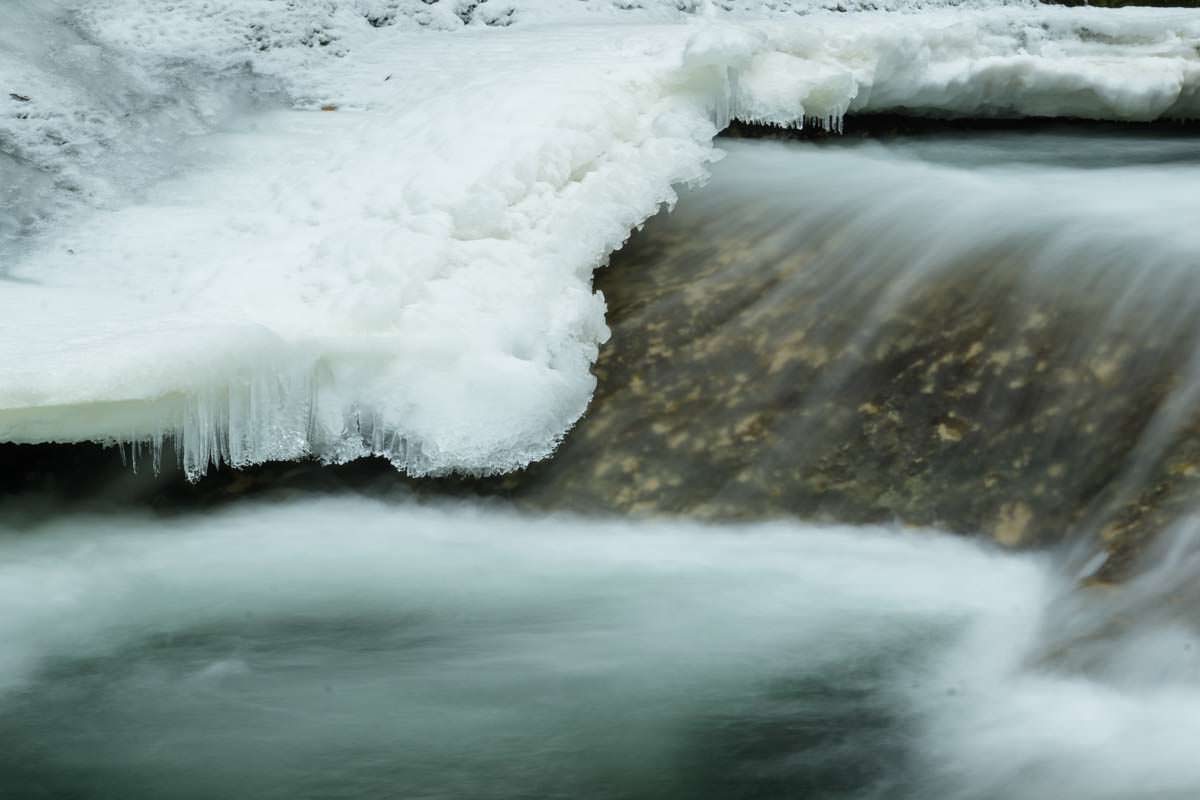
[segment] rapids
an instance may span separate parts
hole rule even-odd
[[[1185,797],[1200,785],[1192,744],[1200,734],[1200,649],[1195,630],[1168,615],[1151,616],[1132,636],[1112,619],[1130,608],[1074,589],[1046,557],[1009,555],[931,532],[779,524],[732,528],[520,517],[495,507],[402,507],[351,499],[298,502],[293,499],[194,518],[76,515],[6,528],[0,544],[3,658],[0,662],[0,795],[23,798],[516,797],[1129,798]],[[1174,555],[1126,597],[1195,568],[1195,550],[1182,531]]]

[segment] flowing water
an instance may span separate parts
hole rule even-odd
[[[672,213],[651,220],[595,279],[607,300],[612,339],[599,358],[596,401],[552,460],[502,482],[509,493],[542,508],[744,519],[795,515],[864,523],[893,520],[991,536],[1010,545],[1055,542],[1078,535],[1103,538],[1119,563],[1134,554],[1145,531],[1161,530],[1194,506],[1200,463],[1200,419],[1197,415],[1200,239],[1192,222],[1200,212],[1200,149],[1190,133],[1078,127],[814,143],[721,140],[728,153],[709,185],[686,195]]]
[[[1053,551],[1028,554],[904,525],[842,527],[789,521],[724,525],[518,512],[500,502],[380,500],[347,493],[244,500],[203,514],[66,508],[35,494],[10,496],[0,515],[0,798],[958,798],[972,800],[1195,797],[1200,788],[1200,638],[1194,625],[1200,537],[1188,513],[1141,553],[1138,576],[1120,588],[1080,585],[1098,557],[1093,539],[1070,540]],[[1086,365],[1110,336],[1178,340],[1177,381],[1111,466],[1117,484],[1137,485],[1185,424],[1194,304],[1200,147],[1193,138],[1071,132],[810,145],[734,145],[709,188],[685,197],[675,215],[649,227],[681,225],[715,252],[726,281],[756,253],[788,251],[800,229],[811,243],[806,274],[819,276],[830,303],[890,268],[885,284],[855,312],[870,342],[887,335],[886,317],[919,287],[987,262],[986,276],[1018,274],[1020,287],[984,279],[974,289],[997,302],[1038,297],[1051,305],[1091,298],[1096,308],[1067,350]],[[784,281],[754,309],[777,305],[794,285]],[[781,446],[804,450],[802,429],[786,428]],[[820,392],[847,391],[835,364]],[[730,247],[717,236],[733,227],[752,243]],[[814,390],[789,394],[792,403],[810,402]],[[1137,392],[1124,378],[1106,391]]]
[[[777,525],[732,529],[518,518],[495,509],[405,508],[354,500],[253,506],[194,520],[75,516],[8,533],[3,542],[4,652],[0,730],[6,743],[0,786],[11,797],[1045,797],[1162,797],[1192,793],[1200,779],[1192,754],[1200,702],[1195,634],[1175,621],[1145,627],[1132,639],[1079,627],[1081,617],[1100,619],[1098,601],[1078,599],[1045,559],[992,553],[964,541],[922,532]],[[1048,619],[1089,643],[1087,663],[1074,663],[1044,636]]]

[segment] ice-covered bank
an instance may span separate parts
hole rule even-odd
[[[43,220],[18,220],[0,255],[0,441],[180,441],[187,471],[312,455],[334,462],[379,453],[410,473],[507,471],[548,454],[586,407],[594,382],[588,370],[606,336],[603,300],[591,291],[591,274],[640,222],[674,199],[674,186],[704,180],[714,134],[730,120],[837,126],[846,113],[884,111],[975,116],[1060,116],[1131,120],[1200,117],[1200,13],[1185,11],[1096,11],[1018,6],[897,13],[675,13],[646,9],[623,14],[590,5],[409,6],[380,3],[178,3],[153,11],[128,0],[33,11],[35,3],[5,8],[29,32],[68,30],[49,54],[8,46],[0,70],[13,95],[0,100],[0,158],[14,177],[3,212],[53,197]],[[118,80],[92,91],[88,68],[111,63]],[[256,86],[250,109],[234,102]]]

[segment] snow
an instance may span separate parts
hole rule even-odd
[[[33,3],[12,6],[27,32],[59,31],[50,53],[5,48],[0,73],[32,98],[0,107],[0,145],[26,178],[6,207],[44,209],[0,255],[0,441],[180,442],[190,477],[224,461],[237,466],[309,455],[337,462],[377,453],[412,474],[502,473],[548,455],[586,408],[595,381],[588,371],[606,337],[603,299],[591,290],[591,274],[638,224],[675,200],[676,187],[702,182],[714,158],[713,137],[730,119],[838,128],[845,113],[882,111],[977,116],[1049,115],[1138,120],[1200,116],[1200,13],[1181,11],[1105,11],[1020,6],[832,14],[791,4],[764,9],[657,6],[622,11],[595,2],[492,5],[184,0],[153,10],[131,0],[104,0],[72,15]],[[47,183],[73,177],[90,182],[72,212]],[[115,65],[108,87],[92,92],[87,64]],[[46,125],[57,125],[68,144],[47,145]]]

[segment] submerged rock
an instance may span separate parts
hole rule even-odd
[[[1036,270],[1018,242],[1009,250],[973,250],[934,269],[855,267],[836,254],[863,252],[846,239],[862,234],[852,225],[793,223],[779,214],[778,198],[689,196],[674,215],[655,218],[595,278],[606,299],[613,336],[595,368],[600,384],[589,411],[551,461],[473,488],[544,508],[733,519],[788,516],[862,523],[891,520],[987,535],[1008,548],[1059,542],[1080,529],[1101,538],[1112,555],[1102,574],[1120,573],[1148,537],[1168,524],[1200,498],[1200,418],[1191,410],[1196,302],[1191,276],[1151,275],[1156,285],[1143,291],[1136,274],[1116,275],[1082,264],[1071,276]]]

